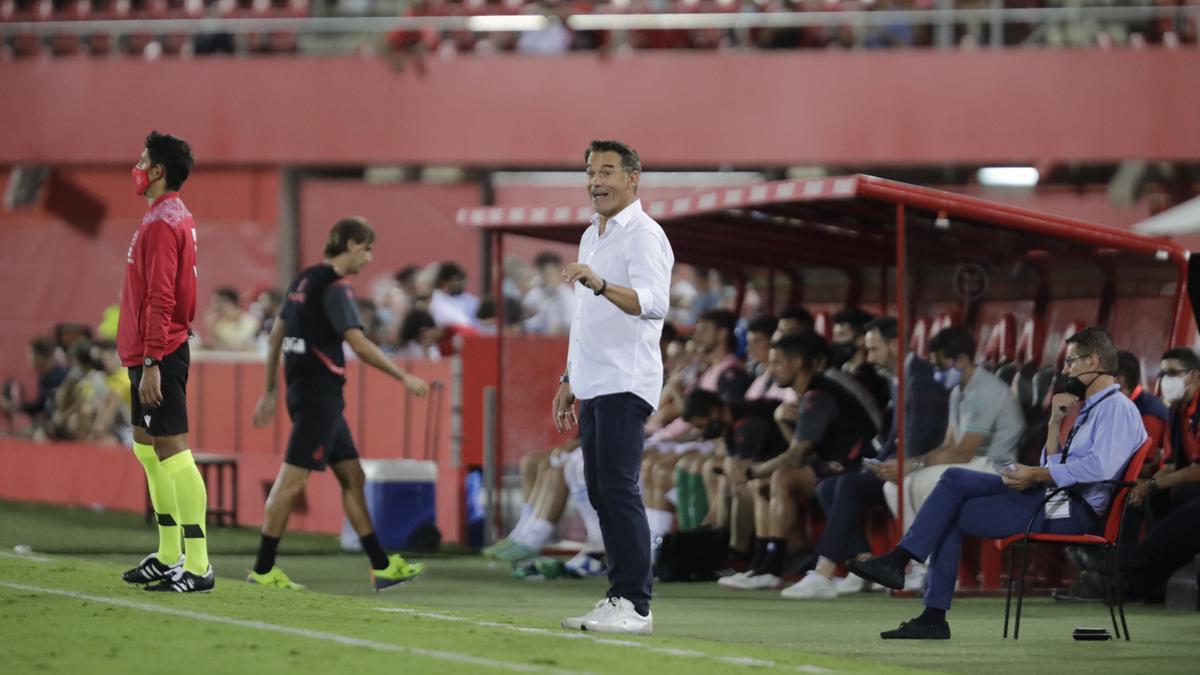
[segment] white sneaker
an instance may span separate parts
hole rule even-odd
[[[716,581],[720,586],[731,587],[736,583],[754,573],[750,570],[746,570],[746,571],[734,573],[720,578]]]
[[[638,614],[631,602],[623,598],[614,598],[606,599],[605,606],[597,609],[593,617],[585,620],[581,626],[584,631],[646,635],[653,634],[653,624],[652,613],[642,616]]]
[[[849,595],[861,592],[876,590],[880,587],[875,584],[864,579],[853,573],[848,573],[846,577],[842,578],[835,578],[834,581],[838,595]]]
[[[607,598],[597,602],[592,610],[586,614],[581,616],[566,618],[561,623],[561,627],[574,630],[581,630],[585,621],[598,617],[608,609],[609,602]]]
[[[833,581],[811,570],[802,580],[782,590],[781,597],[791,599],[815,599],[836,598],[839,594],[837,586]]]
[[[905,576],[904,591],[913,592],[923,592],[925,588],[925,580],[927,569],[926,565],[919,563],[913,562]]]
[[[727,587],[739,590],[760,590],[767,589],[771,590],[781,588],[783,584],[783,580],[779,577],[773,574],[767,573],[751,573],[741,578],[733,581],[725,585]]]

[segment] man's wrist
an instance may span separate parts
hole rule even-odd
[[[598,296],[603,295],[606,290],[607,286],[607,281],[601,278],[601,285],[594,291],[594,295]]]
[[[560,384],[569,384],[570,380],[569,379],[569,375],[565,373],[564,374],[560,376],[559,380]]]
[[[1162,488],[1157,479],[1157,476],[1152,476],[1148,481],[1149,488],[1153,491],[1157,491],[1162,489]]]

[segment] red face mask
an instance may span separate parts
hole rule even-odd
[[[139,195],[144,195],[151,183],[151,182],[148,176],[148,170],[135,166],[132,170],[132,174],[136,192]]]

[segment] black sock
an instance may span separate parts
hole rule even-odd
[[[782,576],[782,571],[786,549],[786,541],[781,538],[770,538],[766,540],[766,548],[765,559],[763,565],[763,573],[770,574],[777,576]]]
[[[946,610],[926,607],[923,613],[914,620],[917,623],[927,625],[937,625],[945,622]]]
[[[897,546],[879,558],[880,561],[889,567],[897,569],[903,570],[910,560],[916,560],[915,556],[901,546]]]
[[[277,549],[280,541],[280,537],[273,537],[263,534],[260,541],[260,545],[253,571],[258,574],[267,574],[273,567],[275,562]]]
[[[761,538],[755,540],[753,547],[753,555],[747,570],[754,573],[762,572],[762,565],[764,564],[766,555],[766,541]]]
[[[380,545],[374,532],[359,538],[364,551],[369,558],[373,569],[380,570],[387,568],[389,564],[387,555]]]

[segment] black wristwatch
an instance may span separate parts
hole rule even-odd
[[[753,468],[747,465],[745,472],[746,478],[749,482],[749,480],[754,480],[757,478],[753,472]]]
[[[1156,476],[1151,476],[1148,481],[1148,484],[1151,490],[1156,491],[1161,489],[1157,481]]]
[[[602,278],[602,284],[600,288],[594,291],[594,296],[598,296],[602,295],[605,291],[607,286],[607,281]]]
[[[156,367],[160,365],[162,361],[149,356],[145,356],[143,363],[145,367]]]

